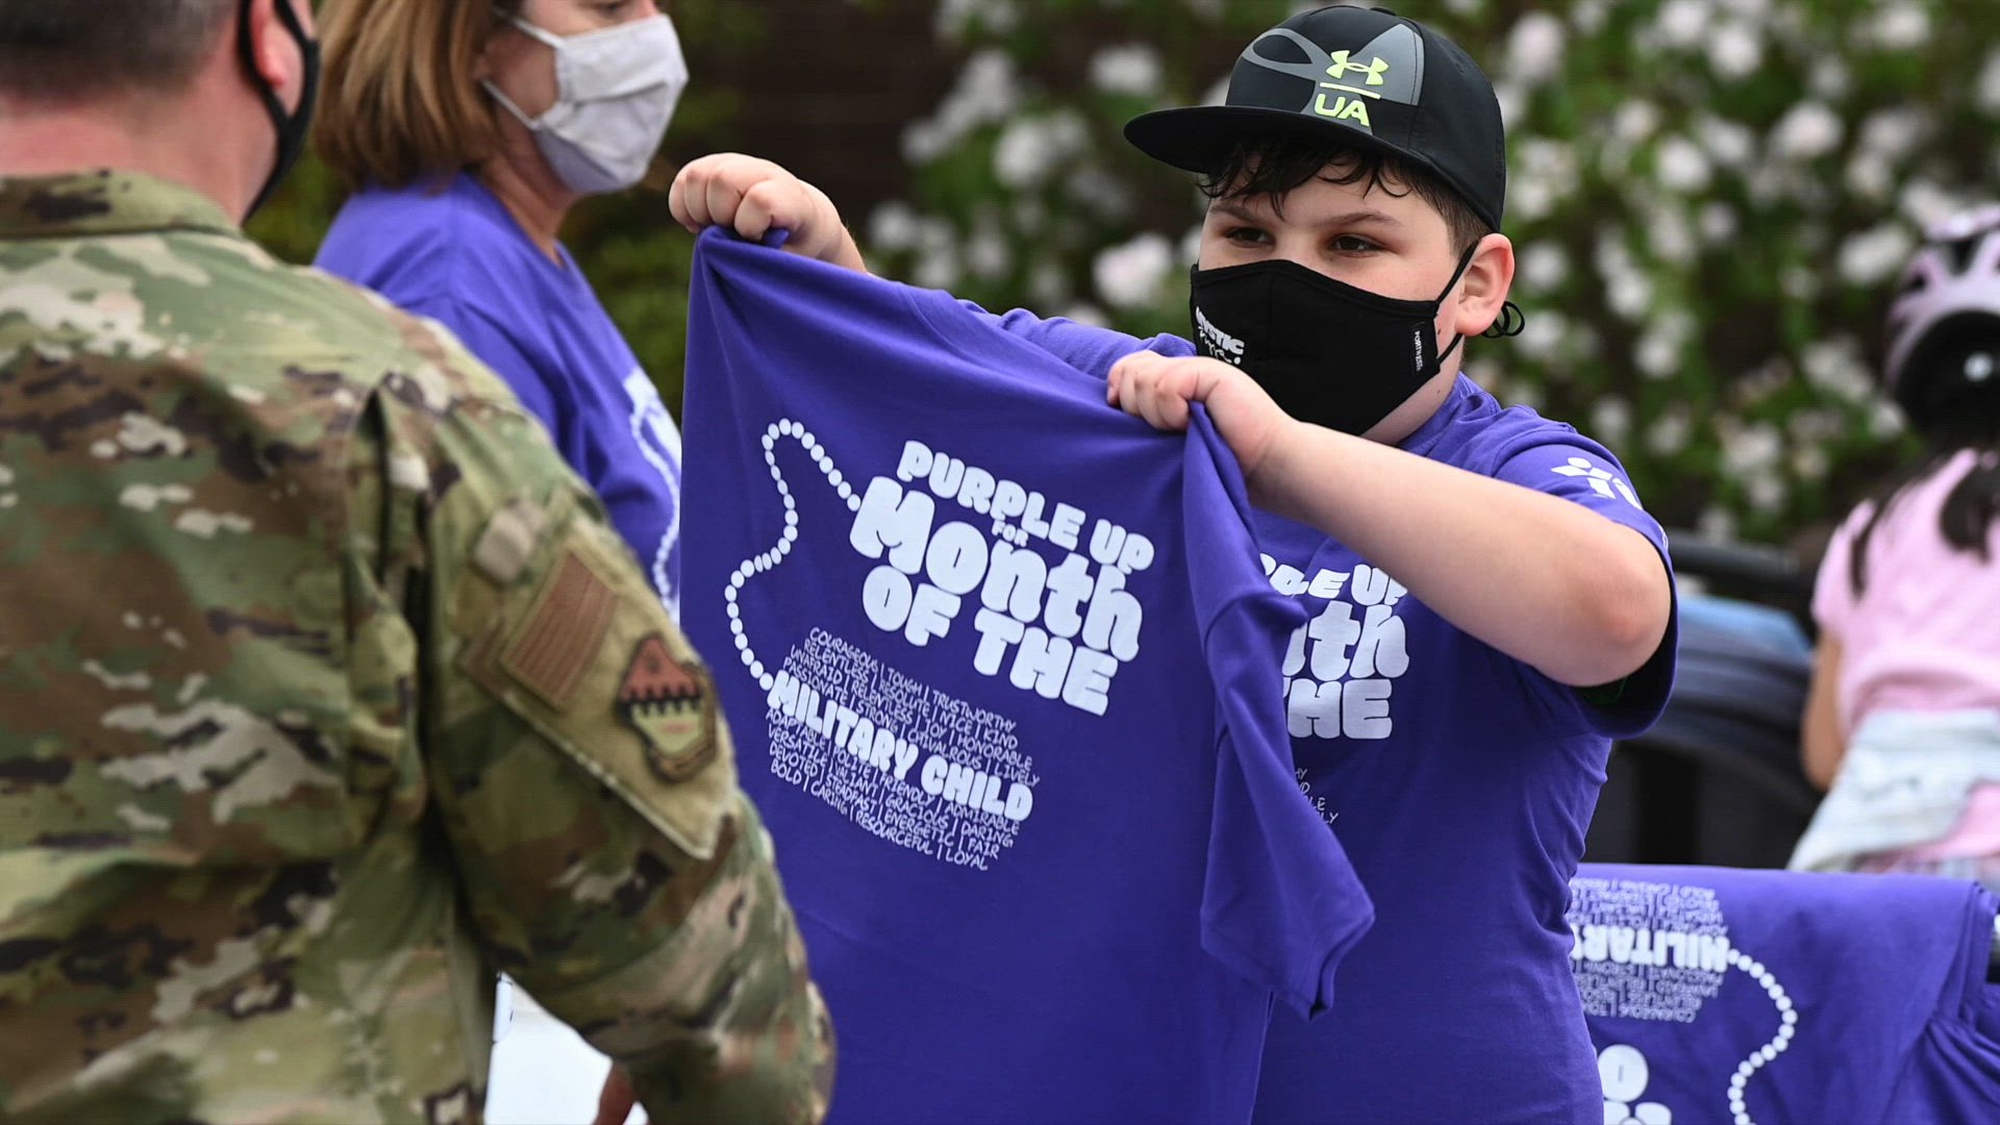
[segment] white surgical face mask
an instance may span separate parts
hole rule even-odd
[[[688,71],[675,28],[666,15],[657,16],[571,37],[558,37],[515,16],[512,21],[521,31],[555,49],[558,93],[556,102],[541,117],[531,119],[490,81],[481,83],[496,100],[534,133],[539,150],[565,186],[583,195],[620,191],[639,182],[651,163],[688,80]]]

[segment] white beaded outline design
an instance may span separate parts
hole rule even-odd
[[[1748,974],[1763,988],[1780,1013],[1781,1023],[1776,1036],[1769,1042],[1751,1053],[1737,1069],[1730,1082],[1728,1100],[1735,1125],[1756,1125],[1747,1111],[1745,1096],[1749,1079],[1760,1069],[1771,1062],[1788,1047],[1795,1035],[1798,1015],[1790,998],[1767,967],[1732,947],[1728,955],[1728,964]]]
[[[724,596],[730,631],[742,662],[763,691],[770,692],[776,683],[774,674],[766,668],[751,646],[742,620],[739,599],[742,589],[754,575],[775,569],[791,551],[798,538],[799,519],[796,501],[775,456],[780,439],[794,439],[812,458],[826,480],[852,512],[858,512],[863,501],[836,466],[823,444],[801,423],[785,417],[767,427],[761,440],[765,458],[784,508],[784,529],[774,548],[747,559],[731,572]]]

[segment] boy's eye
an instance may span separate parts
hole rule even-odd
[[[1335,251],[1345,253],[1366,253],[1381,249],[1378,245],[1363,237],[1351,235],[1344,235],[1334,238],[1331,245]]]
[[[1265,232],[1253,227],[1233,227],[1224,232],[1225,239],[1231,242],[1244,245],[1260,244],[1268,239]]]

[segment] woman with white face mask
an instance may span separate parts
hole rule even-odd
[[[655,388],[557,236],[566,215],[583,197],[632,188],[648,171],[688,77],[674,24],[651,0],[327,0],[319,8],[327,76],[315,137],[320,155],[353,189],[318,254],[318,266],[376,290],[407,310],[442,321],[499,374],[545,424],[572,465],[597,491],[670,610],[676,612],[680,435]]]
[[[315,133],[319,154],[353,190],[322,245],[316,265],[378,291],[404,309],[442,321],[541,418],[570,464],[594,487],[670,611],[678,612],[677,566],[680,436],[657,391],[557,236],[566,215],[583,197],[632,188],[647,173],[688,77],[675,27],[651,0],[324,0],[319,9],[326,81]],[[610,1063],[504,983],[498,1000],[518,1013],[496,1049],[487,1116],[499,1123],[598,1117],[609,1125],[624,1121],[633,1096],[619,1074],[608,1079],[599,1109],[597,1084]]]

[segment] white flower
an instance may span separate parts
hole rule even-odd
[[[1634,144],[1640,143],[1651,137],[1659,126],[1661,115],[1657,106],[1650,102],[1637,100],[1628,100],[1620,105],[1614,114],[1611,133],[1619,140]],[[1675,0],[1680,3],[1687,3],[1693,0]]]
[[[1860,150],[1890,161],[1897,161],[1907,157],[1922,147],[1932,131],[1933,123],[1930,116],[1921,107],[1903,106],[1878,110],[1867,117],[1858,130],[1857,141]]]
[[[1513,341],[1513,350],[1525,358],[1540,362],[1547,362],[1555,359],[1560,355],[1565,337],[1568,331],[1568,319],[1562,314],[1552,309],[1544,309],[1527,318],[1522,333]]]
[[[1780,289],[1787,297],[1796,302],[1808,302],[1817,296],[1821,288],[1820,276],[1812,270],[1802,265],[1793,265],[1782,270],[1779,279]]]
[[[1669,457],[1682,453],[1688,446],[1692,433],[1692,421],[1685,408],[1675,407],[1659,415],[1647,429],[1644,440],[1647,450],[1656,456]]]
[[[1782,510],[1788,493],[1786,481],[1775,470],[1753,474],[1744,481],[1748,501],[1754,510],[1764,515],[1776,515]]]
[[[928,252],[919,258],[912,273],[912,282],[922,288],[949,290],[956,286],[963,274],[956,249],[945,248]]]
[[[1703,115],[1696,122],[1691,131],[1698,139],[1714,163],[1729,168],[1741,168],[1755,153],[1756,139],[1751,129],[1741,123],[1709,115]]]
[[[1697,532],[1704,539],[1723,541],[1731,540],[1736,537],[1737,520],[1734,512],[1718,504],[1711,504],[1704,509],[1697,520]]]
[[[1525,290],[1546,293],[1557,289],[1567,278],[1569,270],[1568,258],[1562,247],[1552,242],[1538,241],[1522,248],[1518,260],[1518,275]]]
[[[1717,245],[1733,239],[1740,227],[1736,211],[1730,204],[1719,201],[1712,201],[1703,205],[1697,217],[1697,224],[1703,238],[1712,245]]]
[[[1927,179],[1913,179],[1905,185],[1899,203],[1900,212],[1918,227],[1928,227],[1966,209],[1973,201]]]
[[[1104,249],[1093,263],[1093,278],[1097,292],[1110,307],[1120,309],[1140,308],[1155,303],[1174,265],[1173,247],[1166,238],[1156,233],[1148,232],[1122,245]]]
[[[1905,423],[1902,413],[1894,404],[1886,400],[1878,400],[1870,409],[1868,417],[1868,426],[1870,434],[1876,439],[1885,441],[1898,435],[1903,431]]]
[[[1793,106],[1773,128],[1770,140],[1772,148],[1780,155],[1796,161],[1809,161],[1833,152],[1840,144],[1843,132],[1842,120],[1823,102],[1808,100]]]
[[[1570,19],[1577,29],[1587,35],[1593,34],[1601,29],[1607,15],[1607,0],[1574,0],[1570,7]]]
[[[1922,6],[1909,0],[1886,0],[1872,19],[1858,26],[1857,38],[1886,51],[1906,51],[1924,46],[1929,39],[1931,30],[1929,16]]]
[[[1708,58],[1717,75],[1727,80],[1737,80],[1747,77],[1758,69],[1763,59],[1763,38],[1755,27],[1739,20],[1730,22],[1711,36],[1708,45]]]
[[[1027,284],[1028,295],[1035,308],[1054,308],[1070,301],[1072,294],[1071,286],[1060,264],[1052,260],[1044,260],[1037,263],[1030,272]]]
[[[1852,237],[1842,245],[1839,257],[1839,270],[1844,280],[1856,286],[1873,286],[1888,279],[1902,268],[1915,248],[1915,243],[1908,231],[1899,224],[1885,223]]]
[[[1560,18],[1543,11],[1533,11],[1518,19],[1510,33],[1508,44],[1508,64],[1513,78],[1532,85],[1542,83],[1556,76],[1560,71],[1566,44],[1566,33]]]
[[[1689,47],[1700,43],[1709,30],[1715,15],[1712,4],[1706,0],[1668,0],[1659,7],[1656,23],[1657,30],[1664,44],[1673,47]]]
[[[2000,115],[2000,48],[1989,53],[1977,79],[1975,99],[1977,106],[1990,115]]]
[[[1657,204],[1648,211],[1650,217],[1647,228],[1647,244],[1653,255],[1662,262],[1675,265],[1685,265],[1693,260],[1697,247],[1694,233],[1683,208],[1677,204]]]
[[[1785,453],[1784,436],[1770,423],[1760,421],[1746,425],[1725,417],[1718,422],[1717,429],[1720,445],[1722,469],[1727,476],[1739,478],[1751,474],[1769,471],[1779,464]]]
[[[1808,78],[1808,87],[1816,97],[1831,100],[1839,100],[1847,94],[1852,84],[1851,76],[1847,67],[1840,59],[1830,54],[1822,54],[1815,62]]]
[[[1059,113],[1045,117],[1021,117],[1009,122],[995,144],[993,159],[995,177],[1002,186],[1017,189],[1039,186],[1059,167],[1067,163],[1087,142],[1087,129],[1074,114]]]
[[[989,221],[980,224],[964,248],[965,265],[974,277],[984,280],[992,280],[1004,276],[1013,267],[1013,248],[997,224]]]
[[[1060,313],[1061,317],[1082,324],[1097,327],[1108,327],[1108,319],[1102,310],[1095,306],[1087,303],[1081,303],[1069,307]]]
[[[1183,235],[1178,245],[1177,261],[1184,266],[1199,261],[1203,224],[1197,222]]]
[[[1625,319],[1634,321],[1642,317],[1652,303],[1653,287],[1649,278],[1635,270],[1608,278],[1607,301],[1613,311]]]
[[[1632,409],[1629,403],[1619,397],[1607,395],[1597,399],[1592,408],[1591,417],[1592,434],[1603,444],[1614,447],[1623,445],[1632,430]]]
[[[1521,127],[1523,114],[1527,108],[1527,93],[1521,84],[1504,78],[1494,83],[1495,96],[1501,112],[1503,128],[1516,129]]]
[[[1692,318],[1682,311],[1663,315],[1653,320],[1636,343],[1634,351],[1634,363],[1646,377],[1653,379],[1668,378],[1679,370],[1682,350],[1692,331]]]
[[[1874,383],[1872,372],[1863,359],[1858,341],[1853,337],[1843,334],[1817,341],[1807,346],[1800,358],[1800,366],[1809,385],[1838,400],[1853,403],[1868,401],[1873,397]],[[1809,437],[1795,429],[1794,437]]]
[[[1012,0],[942,0],[937,9],[934,25],[936,34],[947,41],[957,41],[963,38],[977,19],[989,32],[1004,33],[1017,26],[1019,15]]]
[[[892,200],[877,207],[869,219],[869,243],[871,249],[899,254],[915,245],[920,227],[918,215],[908,203],[898,200]]]
[[[975,128],[1005,119],[1012,113],[1019,99],[1011,57],[995,48],[976,53],[959,72],[958,80],[930,118],[910,124],[903,136],[903,149],[906,159],[915,165],[928,164],[952,148]]]
[[[1792,453],[1790,465],[1793,475],[1806,483],[1817,483],[1825,478],[1831,466],[1829,457],[1823,449],[1817,446],[1796,447]]]
[[[1818,446],[1839,436],[1845,429],[1842,415],[1837,409],[1821,406],[1802,409],[1794,412],[1787,420],[1787,429],[1795,448]]]
[[[1655,152],[1656,177],[1662,185],[1672,190],[1690,194],[1699,192],[1708,187],[1712,177],[1712,170],[1708,158],[1694,142],[1683,136],[1675,135],[1662,139]]]
[[[1886,198],[1894,186],[1894,171],[1888,159],[1870,152],[1857,152],[1847,165],[1845,179],[1850,191],[1866,199],[1879,201]]]
[[[1557,203],[1566,198],[1575,190],[1578,174],[1575,151],[1568,144],[1543,138],[1530,138],[1517,145],[1514,163],[1516,171],[1510,189],[1510,202],[1516,209],[1515,213],[1524,221],[1531,221],[1548,215]]]
[[[1090,63],[1090,81],[1095,88],[1107,94],[1149,97],[1159,92],[1162,79],[1162,65],[1157,52],[1143,43],[1104,47],[1096,53]]]

